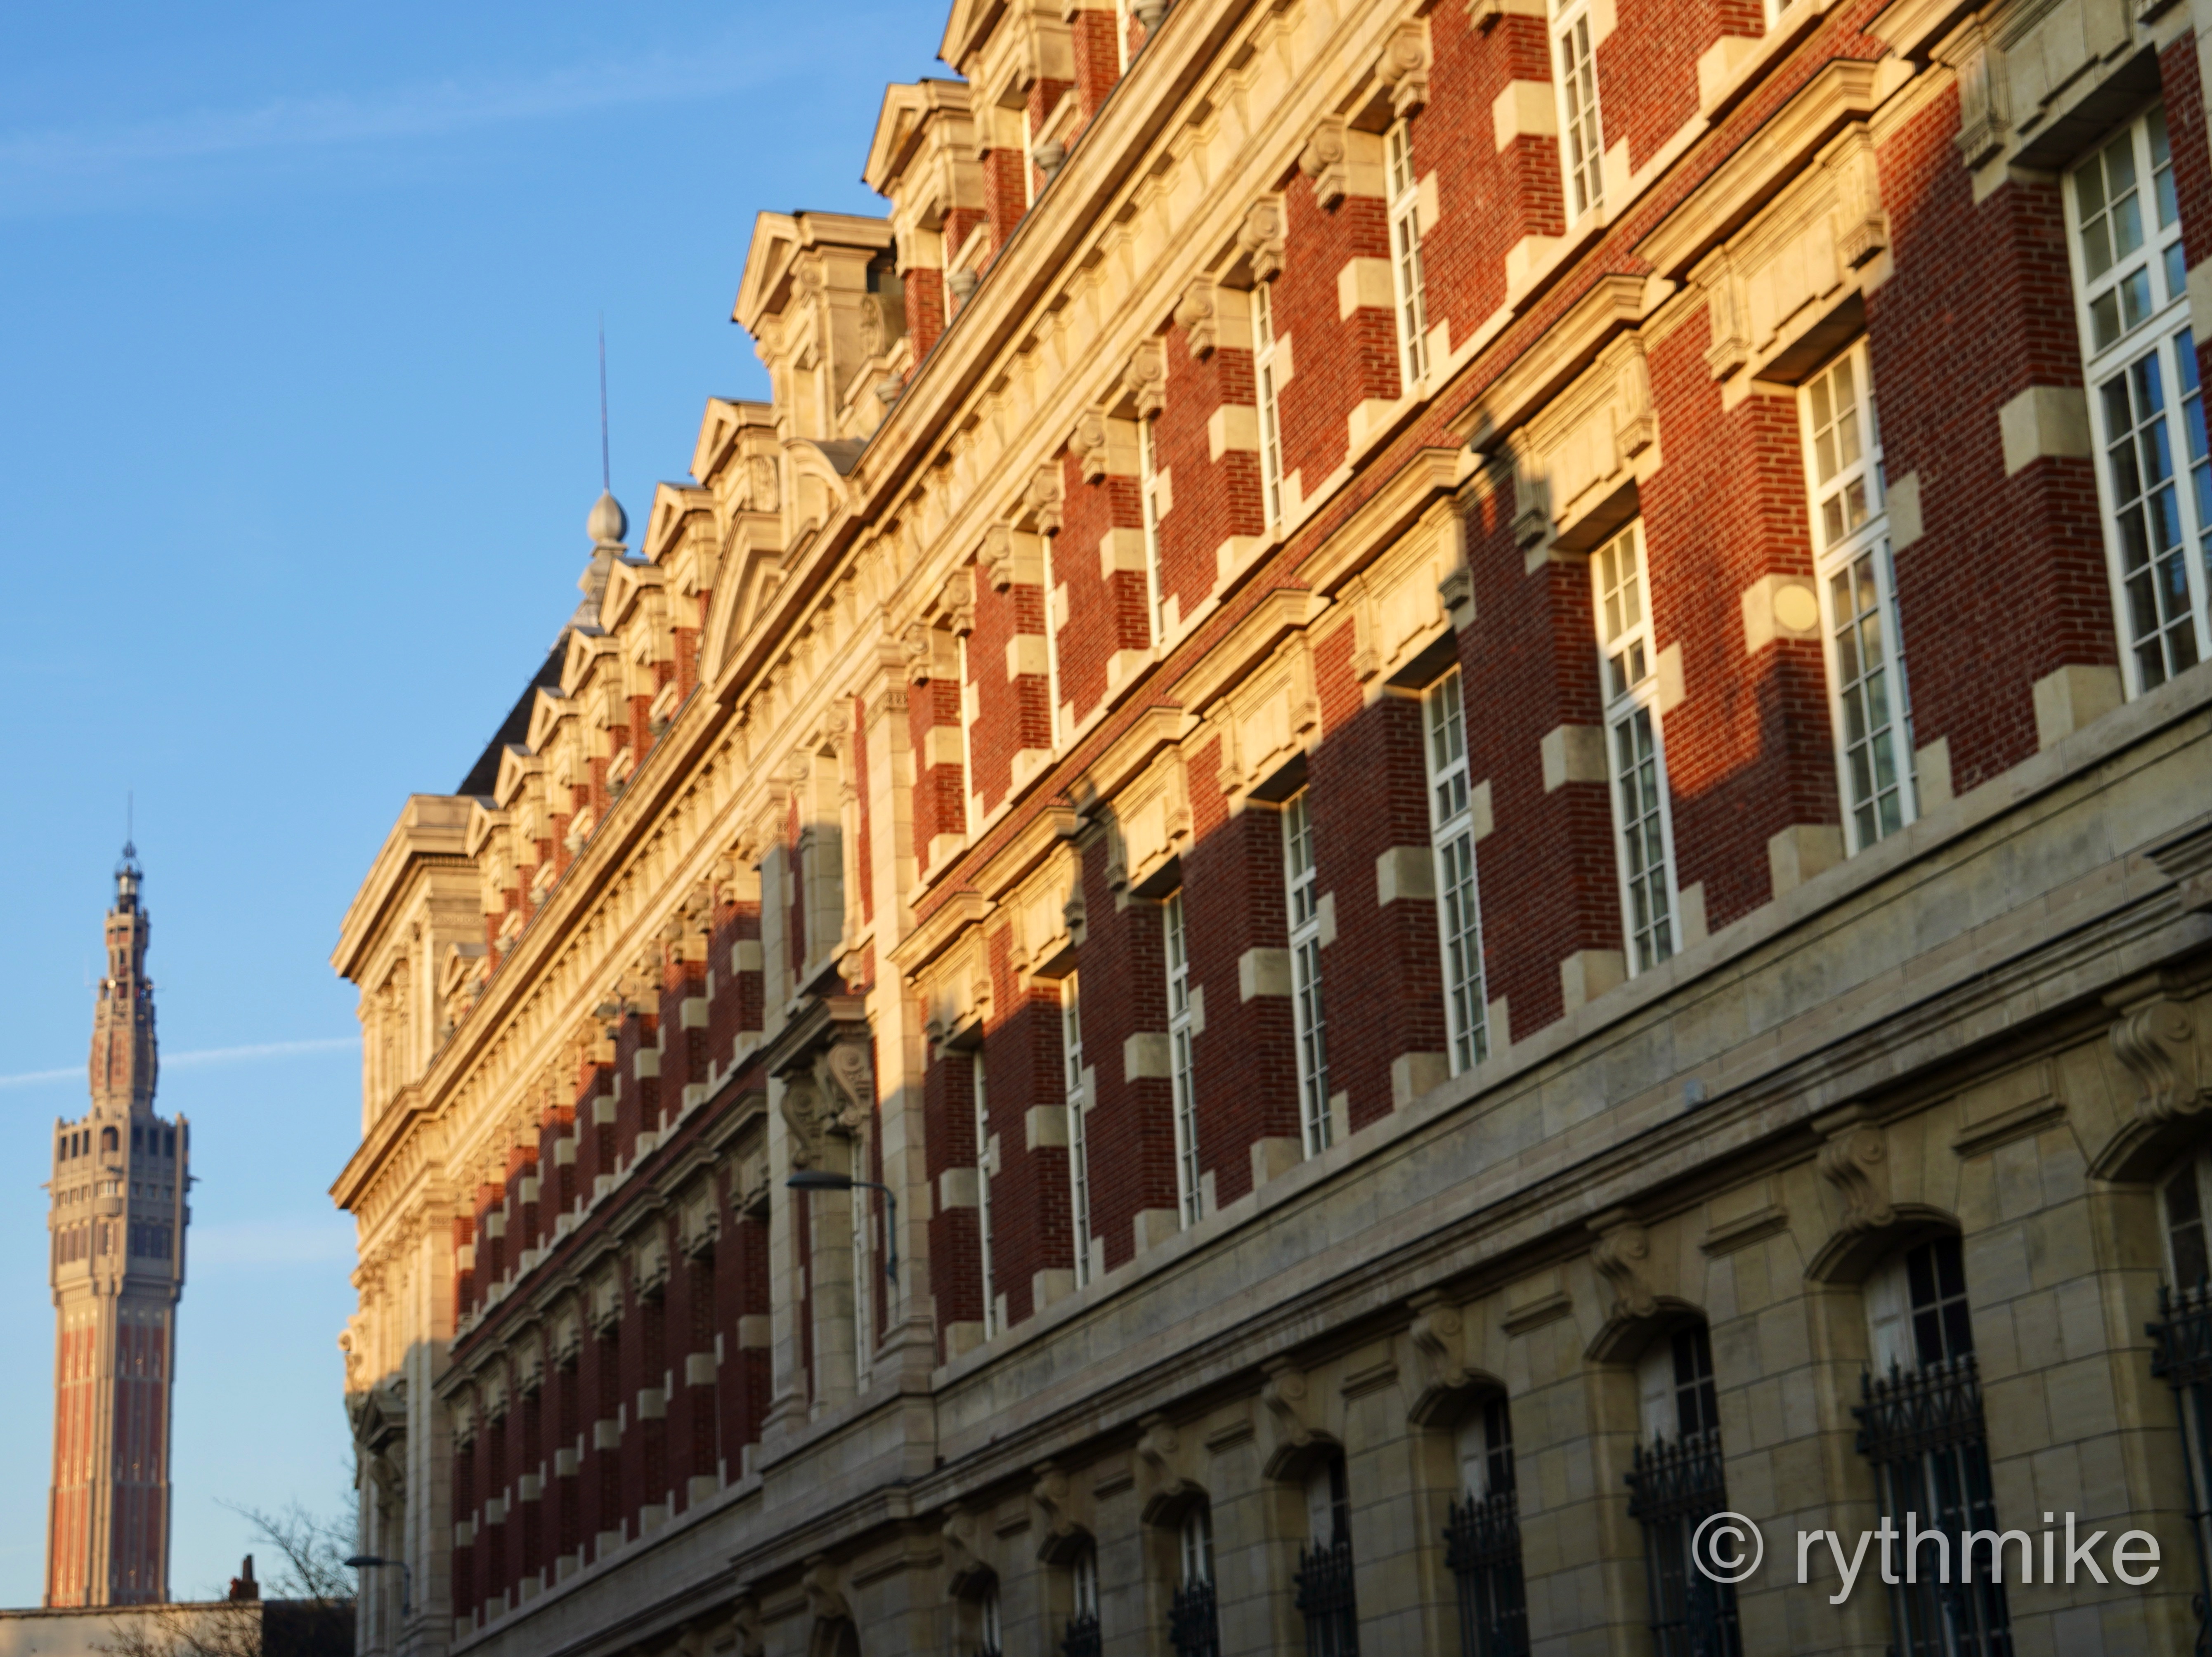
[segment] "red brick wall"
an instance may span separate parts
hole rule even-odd
[[[989,967],[994,989],[994,1015],[985,1043],[989,1132],[1000,1140],[1000,1174],[993,1182],[994,1256],[998,1288],[1006,1299],[1009,1324],[1019,1323],[1033,1314],[1033,1274],[1041,1270],[1071,1270],[1073,1259],[1067,1153],[1059,1146],[1027,1147],[1024,1120],[1030,1107],[1064,1105],[1058,986],[1042,980],[1019,989],[1008,961],[1007,935],[1001,932],[989,941]]]
[[[1014,755],[1021,749],[1049,750],[1051,731],[1048,676],[1042,673],[1007,676],[1008,643],[1018,634],[1043,638],[1046,625],[1044,593],[1040,585],[1016,584],[997,592],[979,568],[975,572],[975,628],[967,640],[969,681],[977,687],[977,719],[969,733],[969,756],[975,770],[973,786],[987,813],[1004,800],[1011,791]]]
[[[1092,1234],[1103,1239],[1105,1267],[1111,1271],[1135,1253],[1135,1217],[1143,1210],[1175,1210],[1176,1204],[1171,1083],[1165,1077],[1132,1078],[1125,1071],[1126,1043],[1132,1035],[1164,1032],[1167,1027],[1164,944],[1161,912],[1157,904],[1134,900],[1120,908],[1107,878],[1108,847],[1103,837],[1085,848],[1082,875],[1086,934],[1078,953],[1085,1057],[1095,1077],[1087,1129]]]
[[[1522,1038],[1563,1015],[1559,962],[1583,949],[1623,949],[1610,801],[1604,782],[1570,782],[1548,793],[1542,785],[1541,739],[1561,725],[1598,725],[1601,714],[1588,571],[1582,561],[1544,564],[1530,575],[1509,531],[1515,506],[1507,489],[1480,506],[1468,525],[1476,617],[1458,636],[1467,699],[1470,777],[1491,786],[1494,829],[1476,847],[1490,999],[1507,997],[1511,1035]]]
[[[1448,319],[1454,344],[1466,339],[1505,301],[1505,254],[1527,236],[1562,234],[1565,218],[1557,141],[1549,136],[1518,137],[1502,152],[1496,146],[1492,106],[1510,81],[1550,81],[1545,25],[1542,19],[1509,14],[1484,33],[1440,19],[1431,27],[1433,59],[1430,103],[1411,122],[1409,130],[1417,177],[1437,174],[1439,222],[1423,227],[1422,252],[1427,316],[1431,326]]]
[[[917,863],[926,862],[933,837],[965,832],[963,792],[967,786],[960,764],[950,755],[943,763],[930,763],[930,731],[935,728],[958,733],[960,724],[960,686],[949,674],[909,686],[908,699],[909,739],[915,754],[915,783],[912,798],[912,831]]]
[[[1626,137],[1632,168],[1641,167],[1698,110],[1698,58],[1724,35],[1758,38],[1765,33],[1763,6],[1756,0],[1618,0],[1617,29],[1596,51],[1602,141],[1607,149]]]
[[[1349,196],[1331,211],[1323,212],[1308,180],[1299,175],[1284,191],[1286,223],[1284,270],[1273,280],[1271,298],[1274,332],[1292,340],[1292,377],[1278,393],[1285,474],[1298,472],[1304,488],[1314,489],[1346,457],[1348,415],[1362,400],[1395,398],[1401,389],[1393,317],[1385,308],[1361,307],[1345,319],[1340,315],[1339,275],[1353,257],[1388,259],[1389,249],[1387,204],[1378,197]]]
[[[1115,650],[1143,647],[1149,637],[1145,576],[1141,570],[1119,570],[1110,578],[1102,577],[1099,548],[1109,528],[1142,528],[1139,482],[1133,476],[1109,475],[1097,483],[1085,483],[1073,456],[1063,461],[1062,526],[1052,546],[1052,580],[1069,592],[1067,617],[1058,639],[1060,695],[1079,721],[1107,695],[1107,665]]]
[[[2063,665],[2116,662],[2114,627],[2092,462],[2088,458],[2042,458],[2010,479],[2004,476],[1997,410],[2029,385],[2081,386],[2082,369],[2058,186],[2014,179],[1976,204],[1952,140],[1959,127],[1955,94],[1946,94],[1923,110],[1882,148],[1881,161],[1896,273],[1868,299],[1869,336],[1889,478],[1918,472],[1925,537],[1896,556],[1898,589],[1917,744],[1948,738],[1954,790],[1962,793],[2038,751],[2032,684]]]
[[[1336,938],[1322,950],[1324,1019],[1331,1090],[1347,1093],[1350,1126],[1356,1130],[1392,1111],[1392,1062],[1404,1053],[1448,1053],[1437,906],[1433,899],[1401,898],[1384,907],[1378,903],[1377,859],[1392,847],[1428,848],[1430,835],[1421,704],[1395,694],[1366,707],[1352,665],[1355,629],[1346,625],[1322,642],[1314,654],[1325,737],[1310,758],[1310,804],[1319,891],[1331,895]]]
[[[1216,743],[1203,749],[1191,760],[1193,843],[1181,859],[1191,983],[1204,992],[1206,1026],[1193,1045],[1201,1172],[1212,1170],[1216,1203],[1231,1204],[1252,1188],[1250,1146],[1261,1138],[1296,1138],[1300,1134],[1291,1001],[1282,995],[1240,1000],[1238,960],[1250,948],[1286,948],[1287,926],[1280,817],[1274,810],[1255,805],[1231,817],[1219,792],[1209,784],[1221,765]]]
[[[976,1168],[981,1157],[975,1132],[972,1055],[968,1050],[933,1051],[926,1067],[922,1091],[925,1164],[933,1194],[927,1229],[932,1296],[940,1361],[951,1356],[943,1344],[951,1324],[981,1321],[984,1316],[978,1213],[975,1207],[946,1207],[938,1199],[946,1170]]]
[[[1814,578],[1796,398],[1754,394],[1723,414],[1721,391],[1704,358],[1711,331],[1697,321],[1676,331],[1651,355],[1650,368],[1666,459],[1641,492],[1655,646],[1680,648],[1686,701],[1662,716],[1680,885],[1704,884],[1708,924],[1715,931],[1771,899],[1767,840],[1792,824],[1841,824],[1821,646],[1817,639],[1776,640],[1748,657],[1741,593],[1765,574]]]
[[[1218,462],[1210,458],[1209,420],[1224,405],[1256,408],[1252,352],[1243,348],[1217,349],[1202,360],[1191,356],[1187,332],[1176,326],[1163,340],[1167,378],[1161,410],[1152,422],[1155,463],[1169,473],[1171,505],[1158,526],[1161,592],[1179,598],[1181,616],[1189,617],[1212,592],[1217,574],[1217,551],[1232,536],[1261,536],[1266,528],[1259,455],[1249,450],[1226,450]]]

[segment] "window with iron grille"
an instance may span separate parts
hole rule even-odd
[[[1606,705],[1606,731],[1628,968],[1634,974],[1668,960],[1679,946],[1669,798],[1657,698],[1656,652],[1651,639],[1646,573],[1638,525],[1632,525],[1592,558],[1595,607]]]
[[[2212,654],[2212,618],[2208,618],[2206,544],[2212,533],[2212,463],[2198,379],[2172,155],[2162,108],[2154,108],[2129,122],[2073,170],[2065,195],[2080,329],[2100,456],[2099,474],[2114,598],[2130,689],[2140,695]]]
[[[1426,326],[1420,243],[1422,232],[1419,205],[1419,188],[1411,153],[1409,123],[1401,118],[1390,128],[1386,137],[1393,276],[1401,373],[1401,392],[1408,393],[1425,375],[1427,366]]]
[[[1917,816],[1911,725],[1893,568],[1881,446],[1868,348],[1863,338],[1814,376],[1799,393],[1824,649],[1848,835],[1854,853],[1895,833]],[[1778,611],[1791,590],[1777,598]]]
[[[1528,1650],[1523,1575],[1508,1405],[1502,1397],[1486,1400],[1462,1429],[1462,1497],[1450,1505],[1445,1533],[1446,1561],[1455,1583],[1461,1657],[1525,1657]]]
[[[1641,1369],[1649,1441],[1636,1446],[1630,1475],[1630,1514],[1642,1527],[1645,1545],[1650,1623],[1656,1657],[1742,1657],[1735,1589],[1697,1569],[1692,1555],[1701,1520],[1727,1508],[1713,1369],[1708,1332],[1699,1326],[1677,1331],[1646,1357]]]
[[[2010,1657],[2013,1652],[1962,1255],[1959,1238],[1946,1235],[1911,1249],[1869,1282],[1868,1295],[1876,1363],[1887,1368],[1863,1376],[1857,1446],[1875,1468],[1880,1508],[1902,1534],[1916,1537],[1889,1591],[1896,1657]]]
[[[1333,1143],[1322,982],[1322,913],[1308,791],[1301,790],[1286,804],[1282,817],[1297,1069],[1305,1156],[1314,1156]]]
[[[1551,33],[1555,57],[1554,77],[1559,88],[1561,160],[1569,222],[1603,206],[1602,143],[1589,6],[1585,0],[1553,0]]]
[[[1103,1647],[1099,1612],[1098,1578],[1095,1549],[1087,1545],[1076,1557],[1071,1567],[1073,1613],[1067,1624],[1060,1646],[1062,1657],[1100,1657]]]
[[[1180,1224],[1188,1227],[1200,1219],[1203,1200],[1195,1109],[1194,1011],[1191,990],[1182,892],[1178,889],[1164,905],[1164,938],[1167,976],[1170,1075],[1175,1133]]]
[[[1178,1531],[1179,1580],[1170,1608],[1170,1643],[1177,1657],[1219,1657],[1220,1648],[1213,1566],[1213,1544],[1209,1508],[1202,1503],[1184,1514]]]
[[[2158,1320],[2148,1330],[2154,1342],[2153,1373],[2172,1390],[2179,1415],[2189,1501],[2189,1520],[2199,1575],[2197,1652],[2212,1651],[2212,1274],[2208,1274],[2206,1193],[2212,1188],[2212,1154],[2198,1153],[2167,1181],[2160,1195],[2170,1282],[2160,1290]]]
[[[1295,1581],[1295,1605],[1305,1623],[1307,1657],[1358,1657],[1358,1627],[1347,1484],[1341,1454],[1331,1456],[1326,1468],[1314,1475],[1307,1485],[1310,1543],[1300,1550]]]
[[[1459,1075],[1486,1058],[1486,1011],[1475,857],[1475,830],[1467,750],[1462,674],[1455,667],[1422,696],[1431,823],[1451,1072]]]

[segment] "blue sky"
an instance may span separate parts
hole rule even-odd
[[[749,340],[727,320],[754,215],[763,209],[881,209],[858,178],[884,82],[932,73],[945,10],[936,5],[477,4],[119,5],[0,7],[0,537],[14,597],[0,675],[15,737],[0,835],[0,1306],[17,1332],[0,1364],[0,1605],[36,1605],[42,1589],[52,1334],[44,1229],[47,1126],[82,1109],[90,992],[128,788],[135,791],[165,1060],[159,1108],[192,1118],[198,1191],[178,1367],[173,1591],[216,1591],[251,1544],[228,1504],[337,1506],[348,1483],[337,1335],[350,1308],[350,1227],[325,1194],[358,1133],[352,994],[327,965],[342,913],[406,793],[453,788],[573,607],[599,472],[594,329],[606,318],[615,489],[639,520],[658,479],[683,475],[707,395],[766,395]]]

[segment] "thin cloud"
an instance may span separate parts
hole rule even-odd
[[[662,54],[559,69],[525,79],[470,82],[451,80],[390,88],[361,96],[280,97],[248,108],[202,110],[111,128],[64,128],[0,136],[0,179],[8,180],[0,211],[17,211],[42,203],[81,205],[88,186],[128,184],[152,173],[228,159],[392,144],[494,127],[557,119],[614,108],[725,95],[762,82],[790,55],[790,44],[775,54],[728,46],[677,56]]]
[[[275,1042],[161,1054],[160,1063],[163,1068],[188,1068],[244,1062],[295,1054],[337,1051],[359,1047],[357,1035]],[[66,1081],[84,1081],[88,1071],[81,1065],[0,1076],[0,1089],[37,1086]]]

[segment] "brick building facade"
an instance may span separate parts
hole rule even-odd
[[[346,918],[335,963],[362,992],[364,1135],[335,1193],[360,1223],[360,1310],[345,1338],[367,1551],[409,1563],[363,1594],[362,1648],[416,1653],[1419,1652],[2185,1652],[2199,1636],[2212,1376],[2204,1206],[2212,1198],[2212,476],[2191,316],[2212,300],[2212,185],[2195,1],[1486,0],[1429,9],[1219,0],[1015,8],[959,3],[940,49],[958,77],[889,88],[865,168],[889,215],[763,215],[734,307],[770,373],[769,403],[708,402],[688,479],[660,486],[638,540],[603,498],[579,612],[460,788],[410,798]],[[1907,1520],[1959,1581],[1844,1580],[1861,1533]],[[1723,1509],[1759,1528],[1764,1566],[1723,1587],[1692,1555]],[[2050,1581],[2036,1538],[2103,1530],[2105,1575]]]

